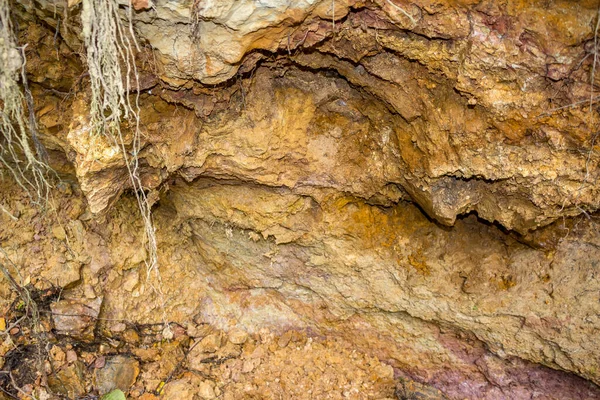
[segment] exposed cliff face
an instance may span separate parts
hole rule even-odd
[[[136,24],[137,31],[153,50],[159,79],[172,86],[155,93],[166,101],[183,103],[201,117],[212,113],[215,101],[194,89],[193,79],[206,84],[216,84],[233,79],[249,80],[258,63],[281,53],[278,62],[310,70],[306,83],[321,86],[318,75],[324,71],[335,72],[349,85],[345,92],[330,91],[330,97],[346,102],[346,97],[369,94],[366,101],[384,107],[388,120],[381,126],[371,126],[364,132],[380,145],[363,156],[373,165],[351,180],[368,180],[369,186],[330,176],[328,182],[316,181],[309,186],[341,187],[355,185],[350,191],[365,199],[381,193],[388,184],[400,185],[429,215],[445,225],[452,225],[457,216],[474,211],[482,218],[521,232],[550,223],[560,217],[598,209],[600,196],[595,186],[597,155],[587,158],[594,130],[592,118],[580,103],[590,99],[589,66],[592,57],[595,8],[585,8],[585,3],[559,2],[546,11],[524,2],[512,2],[503,7],[489,3],[413,3],[401,5],[414,18],[414,24],[388,0],[375,4],[327,2],[264,2],[201,2],[193,11],[197,37],[190,35],[190,4],[156,3],[156,9],[141,13]],[[203,168],[208,146],[214,148],[213,153],[223,154],[216,144],[202,142],[179,165],[163,160],[157,165],[171,171],[189,167]],[[266,116],[242,112],[235,130],[248,130],[247,123],[278,118],[265,109]],[[274,167],[269,180],[262,177],[261,183],[294,188],[300,179],[273,178],[280,172]],[[322,169],[318,159],[299,143],[297,159]],[[99,212],[118,190],[115,186],[90,205]],[[209,121],[205,131],[219,130],[224,123]],[[331,166],[320,174],[331,174],[336,154],[326,154]],[[82,177],[86,175],[86,162],[77,163]],[[364,118],[370,119],[369,110],[360,110]],[[288,135],[287,126],[282,126],[280,135]],[[261,91],[252,87],[249,96]],[[313,102],[328,101],[317,96]],[[279,107],[291,110],[287,105],[274,104]],[[250,154],[247,164],[257,157]]]
[[[66,287],[72,296],[104,296],[102,316],[142,323],[160,322],[164,315],[185,327],[203,320],[222,329],[242,328],[253,333],[265,327],[281,334],[292,327],[317,335],[341,337],[393,367],[401,375],[435,386],[452,398],[600,398],[599,292],[600,236],[594,212],[600,207],[599,158],[595,139],[598,117],[590,79],[596,48],[597,3],[582,1],[534,5],[528,2],[430,1],[393,2],[287,1],[217,1],[185,2],[161,0],[152,5],[138,2],[133,26],[141,46],[138,62],[143,146],[140,156],[143,182],[153,200],[162,282],[146,281],[140,225],[127,191],[129,180],[120,153],[107,142],[90,136],[85,74],[77,55],[79,4],[66,9],[44,2],[22,3],[17,12],[25,27],[20,39],[31,44],[28,66],[42,131],[56,168],[66,175],[58,214],[44,217],[27,208],[21,194],[4,183],[2,207],[19,215],[18,221],[0,212],[2,245],[28,275]],[[160,285],[166,300],[163,311],[158,311],[153,285]]]

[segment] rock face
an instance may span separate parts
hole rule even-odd
[[[457,216],[475,212],[484,219],[523,233],[561,218],[595,210],[600,206],[597,186],[598,156],[593,150],[596,113],[588,104],[596,102],[591,83],[596,5],[589,1],[578,2],[560,1],[548,9],[517,0],[501,5],[491,2],[412,2],[404,4],[383,0],[367,4],[343,1],[196,1],[192,4],[160,0],[149,10],[138,12],[133,22],[139,39],[146,44],[148,64],[141,63],[141,88],[149,92],[141,101],[155,113],[157,98],[192,109],[203,120],[226,107],[230,116],[222,115],[205,129],[224,132],[248,123],[258,126],[255,116],[270,127],[266,135],[290,135],[290,129],[315,130],[315,124],[289,127],[291,103],[281,107],[289,112],[274,125],[268,107],[245,102],[253,94],[254,74],[270,64],[269,71],[299,68],[308,71],[300,86],[326,101],[339,101],[337,113],[341,115],[348,97],[359,95],[382,109],[387,121],[363,128],[370,140],[379,139],[380,149],[370,148],[368,155],[377,170],[363,170],[358,179],[377,178],[369,189],[356,187],[352,192],[360,197],[376,195],[387,185],[398,185],[429,215],[445,225],[452,225]],[[90,139],[85,100],[74,102],[72,121],[61,146],[73,156],[78,177],[94,212],[101,212],[127,185],[127,178],[116,147]],[[179,123],[172,131],[159,130],[161,144],[178,137],[175,155],[202,169],[207,156],[229,156],[240,171],[222,171],[230,174],[256,170],[252,162],[259,154],[243,154],[247,159],[238,160],[231,144],[210,143],[211,153],[198,147],[198,132],[183,133]],[[309,86],[324,88],[324,70],[344,81],[349,89],[327,100]],[[58,6],[41,2],[29,5],[29,10],[51,24]],[[187,165],[149,158],[156,175],[158,166],[172,173]],[[301,143],[288,143],[305,164],[320,155],[308,156]],[[261,178],[261,184],[293,186],[299,182]],[[73,32],[65,30],[65,44],[73,49],[80,44]],[[366,109],[348,116],[344,119],[374,118]],[[145,182],[153,188],[166,177],[160,174]],[[265,99],[262,92],[257,102],[271,104],[285,99]],[[246,108],[242,113],[230,103],[232,96]],[[343,124],[328,120],[345,134],[352,133]],[[193,130],[199,126],[197,119],[186,124]],[[262,146],[263,158],[275,156]],[[320,156],[334,161],[337,155],[326,153]],[[202,84],[224,84],[212,90]],[[318,137],[331,136],[331,132],[319,131]],[[255,143],[242,144],[249,151]],[[252,114],[257,106],[264,114]],[[152,137],[152,125],[144,124]],[[323,181],[308,184],[323,187]],[[67,12],[78,13],[77,5]]]
[[[400,4],[382,0],[366,7],[350,2],[226,1],[184,3],[158,2],[153,10],[141,12],[136,20],[137,33],[152,49],[162,88],[154,91],[164,100],[193,108],[197,115],[209,115],[218,101],[213,93],[202,93],[201,84],[225,83],[238,73],[237,81],[274,57],[265,55],[266,50],[279,57],[277,63],[309,69],[300,87],[318,97],[303,105],[294,97],[264,99],[260,89],[239,89],[247,111],[220,119],[203,130],[227,132],[254,125],[266,135],[288,136],[291,129],[314,131],[321,141],[328,137],[338,145],[344,142],[339,135],[354,134],[340,121],[324,120],[343,132],[315,131],[315,124],[287,125],[295,106],[305,108],[294,119],[305,120],[319,101],[331,101],[341,118],[354,122],[360,116],[372,123],[361,131],[381,148],[371,148],[362,155],[374,163],[355,178],[373,181],[370,188],[354,187],[352,193],[369,198],[391,184],[401,186],[429,215],[445,225],[452,225],[457,216],[475,211],[481,217],[522,233],[550,223],[558,218],[599,208],[599,194],[596,185],[598,156],[592,151],[595,111],[588,112],[583,103],[594,97],[589,81],[589,56],[593,51],[594,4],[558,2],[548,11],[518,0],[499,7],[494,2],[466,3],[441,2]],[[108,180],[105,174],[116,167],[115,149],[80,141],[86,123],[76,123],[67,137],[68,147],[78,155],[75,165],[93,211],[100,211],[109,205],[107,199],[118,195],[127,181],[123,174],[110,174],[111,188],[97,184]],[[209,155],[230,157],[240,173],[256,169],[252,162],[259,154],[239,154],[247,159],[239,161],[228,141],[223,149],[211,142],[211,151],[196,147],[196,132],[179,138],[180,151],[196,153],[185,157],[200,169]],[[353,114],[346,102],[359,94],[382,108],[387,121],[376,124],[367,108]],[[310,154],[304,143],[290,142],[288,150],[309,165],[323,157],[336,166],[337,154]],[[319,75],[323,71],[335,72],[349,87],[344,91],[329,90],[329,98],[309,87],[330,88]],[[258,102],[275,103],[289,114],[281,118],[247,97],[259,91]],[[264,151],[263,158],[276,157],[260,143],[244,143],[244,150]],[[300,182],[262,177],[261,184],[295,186]],[[158,159],[157,166],[172,172],[185,166]],[[182,133],[161,131],[161,143]],[[312,143],[312,147],[331,150],[331,143]],[[309,186],[331,186],[315,180]],[[103,187],[108,193],[96,198]],[[102,168],[91,162],[100,159]],[[253,115],[256,107],[264,114]],[[276,170],[268,171],[274,178]]]
[[[271,326],[294,325],[319,329],[362,331],[366,336],[354,341],[368,347],[378,342],[399,368],[419,374],[445,368],[440,362],[439,353],[452,362],[470,364],[456,353],[457,338],[444,331],[449,327],[473,334],[472,340],[481,341],[500,358],[483,356],[478,362],[484,370],[513,356],[597,378],[588,372],[597,369],[594,341],[595,322],[584,323],[599,312],[597,298],[582,293],[598,287],[586,267],[600,260],[597,243],[566,239],[550,254],[529,248],[470,218],[460,222],[450,232],[425,219],[413,206],[406,205],[384,208],[369,205],[358,199],[334,194],[319,201],[284,190],[209,181],[173,187],[169,199],[181,220],[190,242],[184,247],[197,250],[186,254],[176,263],[207,266],[194,281],[208,282],[212,289],[192,291],[206,294],[197,299],[202,319],[214,323],[242,325],[251,330],[258,321]],[[366,326],[374,327],[382,337],[371,337]],[[385,337],[397,344],[394,351],[387,347]],[[571,296],[581,299],[576,304]]]
[[[292,328],[323,336],[339,336],[394,368],[399,396],[421,395],[454,398],[600,398],[600,305],[599,301],[600,231],[596,212],[600,206],[595,78],[597,3],[556,1],[549,6],[522,1],[286,1],[157,1],[153,4],[137,2],[132,27],[139,40],[140,116],[144,150],[139,154],[143,183],[156,203],[153,210],[159,245],[161,281],[146,277],[141,225],[132,196],[126,193],[129,183],[121,153],[106,140],[89,136],[88,98],[81,64],[74,52],[79,46],[76,1],[68,9],[42,1],[23,2],[14,10],[28,30],[21,32],[21,42],[37,43],[27,62],[42,132],[57,169],[67,177],[69,189],[58,195],[58,213],[44,219],[28,208],[18,188],[2,189],[2,207],[19,219],[0,212],[0,239],[8,254],[23,266],[24,275],[37,276],[48,262],[54,271],[70,271],[59,283],[78,296],[104,295],[103,318],[144,323],[174,321],[185,327],[209,322],[230,334],[190,334],[198,344],[186,357],[193,370],[202,371],[206,360],[235,353],[244,341],[238,332],[258,333],[266,327],[280,335]],[[164,389],[172,396],[202,387],[203,398],[218,396],[211,382],[190,374],[172,382]],[[248,359],[241,368],[247,374],[258,368]],[[70,15],[69,24],[59,24],[57,15]],[[236,337],[231,348],[221,347],[228,337]],[[426,385],[403,384],[405,377]],[[57,66],[56,52],[68,60]]]

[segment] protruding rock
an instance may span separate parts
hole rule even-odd
[[[202,399],[209,400],[215,399],[217,396],[215,392],[215,382],[214,382],[210,380],[205,380],[200,383],[199,388],[198,394]]]
[[[48,374],[48,384],[54,393],[59,393],[71,399],[78,398],[86,393],[85,383],[84,368],[83,364],[77,361],[71,364],[66,364],[59,368],[55,369],[53,374]]]
[[[62,254],[53,254],[47,261],[46,268],[42,271],[41,276],[56,285],[62,287],[66,287],[73,284],[81,279],[80,270],[82,265],[78,262],[73,260],[69,260]]]
[[[186,373],[182,378],[170,382],[165,385],[160,397],[165,400],[194,399],[200,392],[200,386],[203,382],[202,378],[192,373]]]
[[[70,336],[77,339],[84,340],[92,340],[94,337],[94,330],[101,306],[102,302],[102,298],[100,297],[93,300],[81,299],[67,299],[51,304],[52,318],[57,333]]]
[[[52,232],[55,238],[59,239],[60,240],[65,240],[66,238],[66,233],[65,229],[61,225],[57,225],[52,228]]]
[[[248,333],[241,329],[235,328],[231,330],[230,330],[228,335],[228,339],[231,343],[240,345],[245,343],[248,337]]]
[[[95,377],[95,383],[98,390],[101,394],[107,393],[114,389],[119,389],[126,393],[135,382],[139,373],[139,362],[133,358],[122,356],[115,356],[106,360],[105,366],[100,369],[96,370]]]

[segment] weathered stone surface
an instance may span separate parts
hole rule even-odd
[[[260,3],[250,1],[218,0],[220,1],[196,2],[197,7],[192,8],[186,3],[180,4],[164,1],[157,2],[154,19],[150,14],[140,14],[140,22],[137,26],[140,36],[148,39],[165,71],[164,78],[171,83],[184,81],[192,77],[204,83],[211,84],[222,82],[234,76],[244,55],[257,48],[275,51],[284,46],[285,39],[294,26],[302,22],[310,15],[332,19],[332,6],[335,7],[335,19],[343,18],[348,11],[348,6],[345,1],[328,2],[319,6],[319,2],[313,0],[291,1],[276,1],[270,0]],[[186,35],[179,34],[181,28],[172,23],[188,24]]]
[[[193,81],[213,84],[230,80],[241,67],[244,72],[253,71],[265,52],[283,52],[278,65],[293,63],[312,70],[295,85],[306,90],[304,112],[294,112],[294,93],[279,89],[280,98],[263,86],[240,86],[245,110],[240,117],[235,110],[202,128],[222,135],[236,128],[254,139],[240,144],[252,153],[233,151],[234,143],[209,144],[210,151],[196,147],[205,145],[191,116],[157,126],[146,116],[144,126],[160,134],[145,156],[153,167],[162,169],[147,172],[145,184],[152,189],[167,177],[161,173],[180,171],[190,178],[207,172],[203,162],[224,157],[214,174],[244,176],[249,180],[277,186],[292,183],[283,176],[277,180],[277,164],[264,171],[259,158],[276,158],[277,149],[256,142],[266,133],[281,137],[319,134],[304,162],[316,162],[319,157],[340,160],[330,142],[340,144],[343,140],[328,124],[343,130],[360,115],[344,113],[345,105],[320,104],[313,91],[325,90],[334,101],[347,102],[348,90],[332,91],[317,72],[335,70],[342,79],[374,96],[368,102],[381,102],[389,120],[377,125],[378,114],[362,107],[360,114],[376,125],[360,129],[370,137],[377,138],[382,149],[368,148],[376,167],[398,169],[395,174],[363,169],[361,175],[385,181],[379,188],[399,185],[432,217],[449,226],[461,215],[476,211],[480,217],[523,233],[561,218],[600,208],[597,185],[598,155],[591,149],[596,111],[587,112],[583,106],[589,100],[592,38],[596,6],[589,2],[558,2],[548,9],[517,0],[497,5],[492,2],[447,2],[396,4],[389,0],[381,0],[366,7],[352,1],[261,2],[223,0],[210,2],[176,3],[158,0],[152,9],[138,13],[135,22],[137,34],[149,43],[155,68],[147,75],[158,74],[165,84],[141,101],[156,112],[155,95],[195,110],[198,116],[206,117],[219,108],[219,94],[226,93],[227,106],[231,106],[231,86],[212,90]],[[117,148],[103,139],[89,136],[87,98],[76,98],[68,134],[61,133],[59,143],[73,158],[77,175],[92,212],[104,211],[130,184]],[[34,11],[51,21],[50,6],[42,1]],[[289,155],[302,155],[302,142],[291,141]],[[327,117],[321,124],[309,119],[314,108]],[[322,181],[309,181],[310,173],[300,177],[304,186],[322,186]],[[264,104],[282,103],[274,116]],[[163,147],[173,137],[178,146]],[[356,196],[374,195],[355,189]],[[58,127],[47,122],[46,129]],[[276,118],[285,109],[281,122]],[[323,135],[326,128],[334,135]]]
[[[88,115],[79,115],[72,120],[68,134],[66,138],[76,157],[73,161],[81,188],[86,194],[90,210],[94,213],[100,212],[108,207],[121,192],[128,179],[126,172],[123,168],[123,158],[117,144],[111,142],[108,137],[91,134]],[[87,99],[80,98],[74,103],[74,107],[78,107],[78,103],[86,103]],[[80,108],[87,107],[82,104]]]
[[[173,400],[180,399],[188,399],[211,400],[216,399],[217,395],[215,392],[215,382],[205,379],[193,374],[187,374],[184,378],[173,381],[166,384],[161,398]]]
[[[75,193],[65,193],[59,216],[41,220],[14,188],[3,190],[3,207],[20,212],[17,221],[0,212],[0,240],[27,276],[51,278],[58,265],[68,267],[58,283],[84,293],[106,293],[105,312],[108,318],[154,324],[168,318],[190,328],[189,335],[208,341],[199,324],[209,322],[226,331],[271,332],[264,340],[284,352],[300,348],[286,332],[305,329],[316,335],[338,335],[393,367],[396,374],[441,389],[448,398],[598,398],[600,378],[598,277],[595,272],[600,258],[596,209],[600,209],[599,157],[593,135],[598,117],[591,78],[598,4],[593,2],[457,1],[231,1],[177,2],[162,0],[135,15],[134,28],[145,48],[139,57],[143,151],[139,154],[143,185],[152,191],[160,254],[161,282],[144,279],[141,225],[132,196],[119,197],[130,186],[121,155],[106,139],[89,136],[88,101],[84,93],[61,95],[80,85],[82,69],[72,49],[80,49],[76,23],[69,29],[60,29],[57,18],[65,9],[45,1],[26,3],[16,11],[30,26],[21,41],[37,45],[28,65],[44,138],[58,154],[66,174],[76,175]],[[216,344],[205,343],[188,356],[188,362],[201,373],[211,369],[210,360],[236,356],[244,343],[245,352],[229,372],[237,378],[270,373],[274,360],[240,337],[225,343],[225,333]],[[153,366],[146,389],[154,390],[173,365],[161,362],[159,352],[143,355]],[[190,374],[164,387],[174,397],[196,392],[203,381]],[[90,321],[61,320],[59,332],[89,337]],[[238,396],[258,395],[267,388],[259,378],[235,389]],[[437,395],[425,386],[401,390],[425,393]],[[70,16],[78,16],[77,2],[70,2]],[[159,284],[164,296],[164,310],[155,286]],[[2,299],[10,293],[2,280]],[[53,59],[70,60],[59,67]]]
[[[68,287],[79,281],[81,277],[80,272],[81,266],[80,262],[67,260],[62,254],[54,255],[47,260],[47,266],[40,275],[57,286],[62,287]]]
[[[483,218],[522,232],[549,223],[561,215],[579,215],[581,207],[595,209],[599,208],[597,187],[586,184],[590,173],[596,175],[597,156],[587,159],[590,136],[585,113],[575,107],[560,108],[586,99],[585,89],[587,76],[580,62],[585,56],[596,10],[590,3],[561,2],[546,10],[525,2],[515,1],[500,5],[484,2],[478,4],[448,3],[396,5],[392,2],[380,0],[376,6],[354,11],[352,2],[286,2],[262,3],[223,1],[200,5],[194,12],[197,19],[197,47],[193,47],[194,38],[163,32],[173,14],[165,14],[162,24],[140,24],[139,34],[147,37],[158,52],[170,78],[187,79],[192,77],[210,83],[230,79],[245,54],[256,48],[270,50],[290,48],[290,36],[305,38],[291,41],[292,50],[301,47],[309,34],[315,34],[312,21],[326,19],[325,28],[317,28],[323,45],[317,51],[294,56],[293,60],[316,70],[333,69],[346,79],[384,101],[409,124],[389,127],[398,136],[400,160],[395,160],[406,180],[390,176],[389,181],[401,184],[430,215],[445,224],[452,224],[458,215],[476,211]],[[169,37],[177,37],[175,47],[166,39],[164,47],[155,41]],[[338,34],[330,41],[335,25],[332,20],[349,15],[337,24]],[[411,21],[398,8],[404,8],[415,20]],[[189,10],[177,10],[178,15],[187,17]],[[573,79],[578,82],[565,85],[565,79]],[[583,154],[577,155],[572,152],[575,147]],[[163,30],[162,36],[154,34],[157,29]]]
[[[243,330],[234,328],[234,329],[230,330],[228,335],[228,339],[231,343],[235,344],[240,345],[245,343],[248,337],[248,333]]]
[[[393,207],[372,206],[356,198],[333,193],[316,201],[302,201],[289,190],[202,179],[191,184],[177,182],[155,211],[161,250],[162,288],[170,300],[165,311],[171,319],[184,325],[204,320],[225,329],[235,327],[256,333],[264,327],[282,334],[293,327],[325,335],[340,334],[355,348],[373,354],[395,368],[396,372],[438,388],[451,398],[504,398],[509,387],[513,398],[528,398],[534,391],[550,398],[596,398],[600,392],[593,385],[573,376],[524,361],[531,360],[595,379],[596,340],[594,315],[598,314],[593,288],[598,283],[589,267],[596,261],[597,227],[582,220],[570,232],[554,229],[555,243],[542,234],[527,240],[542,249],[532,249],[493,227],[482,224],[474,218],[459,221],[454,228],[443,228],[426,219],[415,207],[405,202]],[[102,291],[108,299],[102,309],[108,319],[129,318],[141,323],[161,321],[162,314],[150,289],[134,297],[122,285],[124,277],[104,270]],[[115,260],[114,270],[126,269],[130,244],[125,239],[138,224],[132,217],[136,205],[123,199],[106,225],[100,225]],[[178,359],[148,371],[148,390],[155,390],[183,356],[180,349]],[[38,244],[32,242],[10,252],[29,269],[42,254],[29,251]],[[15,232],[28,221],[9,222],[0,227]],[[286,347],[280,347],[278,338],[273,344],[280,350],[302,347],[291,338]],[[151,363],[161,358],[158,350],[154,356],[135,355]],[[251,369],[250,375],[269,366],[262,361]],[[83,280],[97,279],[85,266]],[[303,234],[282,241],[291,229]],[[212,332],[204,328],[201,338]]]
[[[403,313],[423,321],[432,321],[443,326],[455,326],[471,332],[502,357],[513,355],[555,367],[575,371],[592,379],[598,379],[592,371],[596,370],[594,351],[594,325],[580,324],[600,311],[594,297],[582,295],[598,281],[588,281],[585,265],[600,258],[596,247],[576,240],[563,241],[552,257],[512,241],[505,243],[497,242],[500,233],[492,228],[483,228],[473,219],[462,222],[451,231],[440,229],[404,204],[389,210],[370,206],[351,198],[334,196],[317,204],[286,191],[232,184],[228,185],[204,183],[199,185],[180,185],[172,191],[171,201],[184,221],[191,221],[192,237],[202,240],[197,257],[213,266],[207,270],[216,287],[247,287],[250,298],[260,295],[283,301],[279,309],[292,308],[278,315],[295,320],[295,313],[310,315],[325,324],[359,315],[394,336],[400,334],[397,324],[406,322]],[[204,318],[216,323],[225,310],[214,309],[212,304],[226,304],[236,300],[217,300],[220,296],[210,301],[202,300]],[[264,212],[275,204],[278,209],[287,210],[285,217]],[[569,306],[568,292],[578,292],[580,301]],[[291,242],[277,236],[287,237],[288,232],[303,233]],[[253,321],[266,318],[259,309],[254,309]],[[574,273],[573,265],[579,266],[581,273]],[[226,226],[235,227],[229,235]],[[431,351],[446,351],[443,347]]]
[[[84,365],[80,362],[76,361],[72,363],[69,363],[60,367],[54,367],[54,373],[49,375],[48,380],[48,384],[54,393],[59,393],[69,398],[77,398],[85,394],[86,392],[84,376]]]
[[[204,380],[199,384],[198,391],[198,395],[199,395],[201,399],[212,400],[216,398],[217,396],[215,392],[215,383],[212,381],[208,380]]]
[[[95,370],[95,385],[100,394],[105,394],[115,389],[119,389],[126,393],[135,382],[139,373],[139,362],[133,358],[124,356],[115,356],[107,359],[105,364],[102,368]]]
[[[161,398],[172,400],[176,400],[186,398],[193,399],[197,395],[200,390],[200,386],[203,382],[202,378],[192,373],[188,373],[183,378],[175,380],[166,384],[161,394]]]
[[[56,331],[60,334],[68,335],[81,340],[92,340],[94,337],[94,330],[102,303],[102,296],[92,300],[84,299],[66,299],[51,304],[52,318]]]
[[[424,400],[447,400],[448,398],[440,391],[434,388],[425,386],[411,381],[406,381],[401,379],[396,388],[395,394],[399,400],[409,400],[413,399]]]

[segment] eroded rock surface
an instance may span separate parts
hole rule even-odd
[[[269,123],[269,134],[288,136],[296,128],[309,138],[315,123],[291,125],[291,105],[280,102],[296,100],[290,92],[282,100],[255,87],[254,76],[264,64],[279,77],[293,65],[308,71],[299,86],[318,98],[327,72],[346,82],[350,89],[333,94],[340,103],[358,95],[384,108],[388,122],[368,129],[369,137],[384,137],[385,149],[368,149],[379,169],[396,168],[398,173],[380,177],[388,184],[399,184],[430,216],[449,226],[460,216],[475,211],[482,218],[523,233],[561,218],[599,209],[597,184],[598,156],[593,150],[596,114],[588,105],[595,100],[590,80],[594,50],[595,3],[559,1],[547,7],[516,0],[499,5],[494,2],[409,2],[401,4],[386,0],[369,3],[330,1],[243,1],[177,2],[161,0],[136,14],[133,25],[145,48],[140,63],[140,87],[153,96],[143,96],[141,103],[154,111],[158,97],[191,109],[203,120],[226,107],[230,112],[210,120],[206,129],[221,132]],[[86,101],[74,103],[72,122],[63,122],[60,146],[73,157],[76,170],[93,212],[105,210],[127,185],[125,170],[111,144],[89,142]],[[57,13],[68,13],[62,6],[41,2],[27,3],[25,18],[36,16],[54,27]],[[197,148],[197,132],[181,133],[184,124],[166,132],[160,129],[161,143],[178,137],[179,155]],[[72,25],[56,32],[61,34],[66,48],[79,48],[77,16],[79,4],[67,9]],[[152,188],[165,179],[156,169],[174,172],[183,166],[152,158],[155,149],[150,146],[146,155],[155,175],[146,184]],[[260,166],[260,160],[249,159],[236,163],[251,174]],[[288,111],[276,124],[268,111],[277,106]],[[214,156],[231,153],[233,147],[219,148],[213,143]],[[290,142],[290,152],[303,154],[302,143]],[[265,181],[264,175],[250,178],[270,185],[294,183]],[[335,116],[352,123],[358,115]],[[327,120],[347,133],[344,123]],[[395,159],[384,159],[386,151],[396,155]],[[342,113],[342,104],[328,113]],[[196,119],[187,123],[197,127],[202,124]],[[45,85],[64,85],[46,79]],[[265,156],[275,156],[262,146]],[[366,109],[363,117],[374,118]],[[372,171],[362,171],[368,180]],[[256,95],[259,101],[246,102]],[[250,141],[242,149],[253,148]],[[315,131],[322,138],[327,132]]]
[[[23,2],[14,10],[23,23],[20,41],[31,43],[28,66],[42,135],[54,165],[65,178],[53,200],[55,212],[44,215],[31,207],[23,193],[3,180],[0,215],[0,241],[8,256],[20,266],[24,281],[43,287],[64,286],[69,297],[103,302],[99,328],[140,341],[130,324],[177,322],[197,344],[188,354],[172,348],[172,363],[141,352],[136,356],[153,365],[140,373],[147,386],[136,391],[138,397],[157,388],[163,375],[185,360],[197,375],[210,361],[243,358],[235,369],[260,379],[291,353],[301,371],[310,369],[292,349],[258,364],[245,352],[247,336],[269,327],[282,349],[293,339],[284,335],[292,328],[313,337],[338,337],[394,369],[393,381],[382,389],[386,396],[408,396],[411,390],[436,396],[439,388],[447,398],[600,398],[599,280],[600,240],[596,210],[600,207],[599,158],[594,136],[598,119],[591,79],[598,5],[590,1],[554,1],[549,6],[521,1],[394,1],[162,1],[139,5],[132,24],[141,44],[138,59],[143,148],[139,155],[143,184],[155,204],[153,211],[158,236],[161,280],[146,271],[142,227],[120,151],[107,140],[90,135],[85,73],[78,56],[78,3],[71,1],[69,9],[42,1]],[[186,374],[168,383],[165,393],[202,392],[205,399],[222,396],[217,378]],[[267,388],[249,380],[230,393],[266,393]],[[207,332],[202,324],[219,327],[224,333]],[[9,299],[9,286],[2,284],[3,299]],[[55,320],[58,334],[68,330]],[[124,123],[125,141],[132,140]]]
[[[207,130],[224,132],[268,124],[271,135],[288,136],[296,128],[309,138],[316,125],[303,120],[306,115],[291,116],[295,95],[278,98],[253,86],[255,68],[277,60],[274,66],[284,72],[292,64],[309,70],[300,84],[318,107],[323,95],[311,87],[328,88],[322,72],[333,72],[350,87],[334,94],[339,110],[328,110],[351,123],[360,116],[343,113],[344,103],[358,95],[382,106],[389,122],[367,129],[369,138],[384,137],[384,150],[369,148],[369,155],[380,169],[397,168],[397,173],[381,177],[387,184],[399,184],[430,216],[447,225],[453,224],[457,216],[474,211],[481,217],[522,233],[548,224],[560,217],[598,209],[597,153],[591,151],[596,113],[583,105],[593,96],[590,79],[596,6],[590,2],[555,2],[549,9],[516,0],[500,5],[490,2],[445,2],[397,4],[389,0],[374,3],[332,2],[276,2],[226,1],[182,3],[162,1],[135,16],[136,33],[146,42],[153,66],[142,74],[142,88],[166,100],[192,108],[199,117],[213,113],[220,95],[235,87],[246,111],[235,110],[208,123]],[[84,141],[86,106],[78,105],[63,147],[76,153],[75,167],[93,212],[104,210],[128,182],[111,145]],[[161,141],[179,137],[179,151],[197,147],[196,131],[183,136],[180,123],[174,131],[161,132]],[[147,156],[153,167],[175,172],[181,166]],[[238,161],[239,168],[254,172],[261,163],[252,158]],[[274,106],[289,111],[276,123],[269,121]],[[51,22],[48,5],[42,2],[34,10]],[[289,142],[289,152],[303,154],[302,143]],[[216,90],[205,90],[200,84],[227,83]],[[76,35],[63,34],[67,44],[77,46]],[[216,156],[232,151],[214,144]],[[272,185],[294,182],[266,182],[263,175],[251,178]],[[328,121],[348,134],[344,122]],[[141,104],[154,104],[157,98],[148,96]],[[385,159],[385,152],[396,154],[394,159]],[[315,133],[324,139],[326,132],[318,129]],[[265,157],[274,155],[262,145]],[[243,148],[248,150],[256,143],[248,142]],[[361,173],[369,180],[372,170]],[[374,118],[365,109],[364,118]]]
[[[121,200],[104,224],[85,222],[89,239],[103,231],[102,247],[72,248],[74,258],[87,256],[81,273],[85,283],[68,290],[73,297],[92,290],[105,296],[100,324],[136,343],[137,334],[116,321],[160,322],[164,311],[172,321],[179,322],[199,343],[188,356],[188,365],[194,368],[239,354],[238,343],[245,343],[243,331],[257,332],[266,327],[283,338],[276,341],[283,346],[294,338],[283,335],[289,327],[325,336],[337,336],[392,366],[399,375],[435,386],[451,398],[525,398],[537,391],[547,398],[597,398],[600,392],[595,386],[565,373],[539,366],[541,364],[596,380],[597,322],[598,309],[592,265],[598,262],[597,226],[581,219],[569,234],[561,230],[558,246],[541,235],[528,240],[552,250],[534,249],[472,217],[458,222],[454,228],[443,228],[424,217],[414,206],[404,202],[392,207],[369,205],[360,199],[333,192],[319,200],[260,185],[250,187],[237,181],[195,180],[192,184],[176,181],[155,212],[161,251],[162,288],[167,306],[162,311],[152,281],[146,280],[144,263],[129,243],[142,239],[135,203]],[[76,242],[77,224],[67,227],[64,241],[40,231],[38,240],[24,241],[12,233],[32,224],[25,213],[16,224],[3,214],[4,230],[0,231],[9,255],[23,266],[23,271],[34,271],[44,254],[30,249]],[[231,332],[227,337],[195,326],[206,322]],[[96,265],[103,257],[108,257],[104,269]],[[18,206],[18,198],[9,199],[10,208]],[[68,218],[64,209],[61,218]]]
[[[66,335],[82,340],[92,340],[94,337],[94,329],[95,329],[102,302],[102,297],[91,300],[79,299],[68,299],[57,301],[51,305],[52,317],[55,329],[59,334]]]

